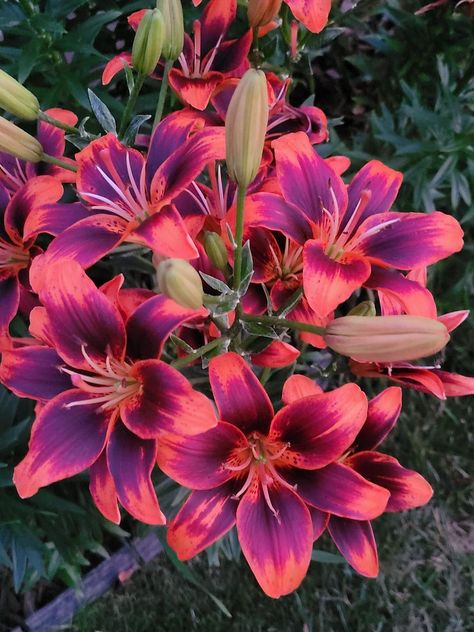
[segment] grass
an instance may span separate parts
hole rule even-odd
[[[228,620],[204,593],[187,583],[164,556],[149,564],[122,587],[79,614],[70,629],[74,632],[176,632],[181,631],[290,632],[294,631],[313,632],[466,632],[473,629],[473,604],[469,605],[472,589],[474,541],[473,536],[471,487],[467,473],[472,432],[469,425],[474,415],[474,404],[471,398],[452,400],[445,403],[415,392],[406,392],[404,413],[385,450],[399,458],[403,464],[424,474],[436,490],[435,499],[426,507],[401,514],[385,515],[375,523],[382,572],[377,580],[367,580],[358,576],[345,564],[325,564],[313,562],[308,576],[296,593],[275,602],[262,594],[245,563],[223,561],[219,568],[209,568],[205,555],[191,564],[207,588],[222,600],[234,617]],[[320,549],[333,550],[326,535],[317,543]]]

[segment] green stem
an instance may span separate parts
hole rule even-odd
[[[252,56],[251,54],[253,64],[257,67],[259,66],[261,61],[260,57],[259,42],[259,28],[257,27],[253,29]]]
[[[259,379],[260,383],[264,386],[267,382],[271,375],[272,369],[269,367],[265,367],[262,372]]]
[[[252,322],[274,326],[286,329],[288,328],[300,331],[322,335],[326,332],[325,328],[312,325],[292,320],[284,319],[272,316],[258,315],[257,316],[244,313],[239,317],[246,322]]]
[[[193,352],[182,358],[176,360],[171,363],[171,366],[178,369],[186,366],[194,361],[199,358],[203,356],[208,352],[213,350],[222,344],[222,338],[218,338],[201,347]]]
[[[75,165],[55,157],[44,153],[43,152],[42,161],[53,164],[73,172],[77,172],[79,168]]]
[[[153,127],[155,128],[158,125],[162,118],[167,94],[169,82],[169,72],[173,64],[173,60],[167,60],[165,64],[163,77],[160,89],[159,97],[156,110]]]
[[[123,113],[120,125],[118,134],[119,138],[122,138],[125,132],[130,119],[134,109],[140,92],[143,86],[146,76],[147,75],[139,74],[136,78],[132,91],[130,95],[125,109]]]
[[[289,298],[282,306],[282,307],[275,312],[275,316],[281,316],[289,306],[293,305],[292,309],[294,309],[297,305],[301,299],[303,295],[303,288],[298,288]]]
[[[40,111],[38,115],[39,119],[52,125],[69,133],[74,134],[81,135],[81,131],[77,127],[71,126]]]
[[[247,188],[239,185],[237,191],[237,202],[236,225],[236,231],[235,236],[236,246],[234,258],[233,281],[233,289],[238,291],[242,280],[242,260],[243,238],[245,207],[245,200]]]

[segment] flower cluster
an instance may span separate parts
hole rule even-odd
[[[349,565],[370,578],[378,574],[378,557],[371,521],[385,512],[402,511],[428,503],[433,491],[425,479],[378,449],[401,415],[401,388],[390,385],[370,400],[349,375],[381,378],[443,398],[474,393],[474,379],[442,371],[435,358],[431,367],[416,361],[440,352],[468,312],[439,315],[426,282],[427,268],[463,248],[463,233],[456,219],[444,212],[427,214],[393,209],[403,175],[373,159],[349,179],[342,177],[351,164],[344,156],[321,157],[317,145],[328,139],[327,118],[317,107],[290,105],[287,95],[291,82],[259,68],[258,39],[280,24],[281,1],[248,2],[249,29],[233,40],[229,33],[237,12],[237,1],[209,0],[191,35],[184,33],[181,1],[157,2],[157,9],[134,12],[128,22],[136,32],[133,50],[112,59],[104,68],[103,83],[108,84],[123,70],[135,79],[118,131],[92,137],[72,112],[56,109],[42,111],[36,98],[12,78],[0,73],[0,106],[20,119],[39,120],[36,139],[5,118],[0,126],[0,382],[18,396],[37,401],[28,452],[15,469],[14,482],[19,495],[27,499],[43,487],[88,469],[92,499],[108,521],[120,522],[120,506],[143,523],[163,525],[169,521],[168,542],[181,559],[190,559],[235,527],[243,553],[264,593],[275,598],[297,589],[308,569],[314,543],[326,530]],[[306,375],[305,346],[346,356],[345,384],[326,392]],[[177,483],[192,491],[176,516],[164,516],[151,479],[156,467]],[[294,18],[314,33],[323,30],[331,4],[325,0],[285,0]],[[161,88],[154,123],[148,134],[138,134],[137,120],[130,120],[144,81]],[[138,283],[134,274],[113,274],[126,252],[139,252],[149,274]],[[286,380],[281,383],[281,401],[271,401],[264,385],[286,367]],[[163,117],[168,86],[182,102],[182,108]],[[17,313],[30,325],[28,337],[13,336],[11,325]],[[83,148],[71,158],[66,156],[66,134]]]

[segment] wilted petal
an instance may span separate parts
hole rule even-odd
[[[233,496],[234,490],[229,486],[222,486],[215,489],[204,491],[193,491],[177,515],[170,524],[167,533],[168,543],[181,560],[187,560],[193,557],[212,544],[230,530],[235,525],[237,503]]]
[[[248,491],[240,501],[237,511],[237,530],[243,553],[263,591],[269,596],[275,598],[288,594],[297,588],[306,575],[311,558],[313,539],[313,525],[308,509],[296,493],[286,487],[273,486],[268,489],[270,501],[277,515],[274,514],[267,503],[260,485],[254,489]]]
[[[273,408],[267,393],[243,358],[235,353],[228,353],[212,359],[209,365],[209,378],[211,386],[221,419],[235,425],[246,433],[256,430],[266,432],[273,416]]]
[[[156,459],[157,446],[156,441],[140,439],[125,428],[122,424],[118,423],[111,434],[107,448],[107,460],[109,469],[115,485],[118,499],[125,509],[135,518],[147,524],[162,525],[166,523],[166,518],[160,509],[154,488],[151,479],[151,475]]]
[[[367,398],[356,384],[347,384],[331,392],[310,396],[292,403],[280,410],[274,418],[271,425],[270,436],[272,440],[290,444],[281,458],[293,466],[305,469],[321,468],[341,456],[352,444],[366,418],[367,410]]]
[[[15,469],[13,479],[19,495],[24,498],[34,495],[39,489],[52,483],[75,475],[91,466],[101,453],[104,446],[111,416],[110,412],[102,411],[94,405],[67,407],[71,403],[83,399],[84,393],[79,390],[73,389],[59,395],[44,406],[36,417],[32,430],[28,453]]]
[[[355,444],[358,450],[371,450],[378,446],[383,441],[393,428],[400,414],[402,403],[402,392],[400,388],[396,387],[389,387],[374,398],[369,401],[367,419],[356,439]]]
[[[377,548],[372,528],[370,522],[366,521],[349,520],[332,516],[329,522],[328,529],[338,549],[352,567],[360,574],[370,578],[376,578],[379,570]]]

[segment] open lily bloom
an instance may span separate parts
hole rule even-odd
[[[390,211],[401,183],[402,175],[377,161],[370,161],[357,173],[348,187],[330,165],[314,151],[306,135],[300,132],[282,137],[274,142],[277,176],[283,197],[269,193],[255,194],[249,198],[254,225],[279,231],[303,247],[303,279],[305,295],[312,309],[321,316],[326,316],[369,280],[371,275],[380,269],[405,270],[434,263],[461,249],[463,244],[463,232],[458,222],[452,217],[441,212],[423,213],[401,213]]]
[[[290,8],[294,16],[300,21],[311,31],[315,33],[319,33],[326,26],[331,7],[331,0],[283,0]],[[203,0],[193,0],[194,6],[199,6]],[[226,3],[226,0],[221,0],[221,3]]]
[[[194,390],[184,376],[159,358],[168,335],[185,320],[195,317],[199,312],[182,308],[161,295],[144,301],[124,320],[124,309],[119,309],[114,288],[109,285],[104,292],[96,288],[76,262],[64,260],[50,266],[40,293],[41,306],[32,311],[30,331],[37,337],[37,344],[3,353],[0,369],[0,381],[19,396],[37,400],[42,406],[34,422],[27,456],[15,469],[14,482],[21,497],[33,496],[40,488],[90,468],[92,496],[99,510],[111,521],[120,522],[117,500],[137,519],[150,524],[164,524],[165,518],[159,507],[150,477],[155,462],[161,434],[166,431],[183,435],[203,432],[217,424],[214,408],[206,397]]]
[[[346,486],[350,480],[349,471],[387,490],[389,497],[385,512],[397,512],[425,505],[430,499],[433,492],[431,487],[421,475],[400,465],[397,459],[376,450],[395,425],[401,411],[401,388],[391,386],[369,401],[367,417],[353,442],[338,461],[314,471],[294,472],[290,479],[311,507],[313,521],[327,524],[329,533],[343,556],[356,571],[367,577],[376,577],[378,573],[378,558],[376,544],[370,520],[358,517],[355,509],[352,515],[339,509],[339,496],[345,503]],[[322,392],[319,386],[307,377],[296,375],[287,380],[283,394],[283,401],[290,406],[299,402],[303,403]]]
[[[74,259],[86,268],[92,265],[124,241],[142,244],[164,256],[186,259],[196,258],[198,253],[180,215],[172,204],[174,200],[201,172],[208,162],[224,158],[225,146],[223,130],[218,128],[210,128],[193,133],[196,121],[178,121],[174,118],[169,121],[165,119],[156,129],[151,139],[149,150],[146,158],[137,150],[123,146],[114,135],[109,134],[93,142],[77,156],[79,167],[76,184],[80,197],[89,215],[58,236],[48,248],[47,259],[41,262],[42,268],[49,261],[65,257]],[[71,205],[64,204],[62,213],[67,216]],[[37,284],[42,282],[38,271],[35,276]],[[57,206],[50,211],[57,214]]]
[[[242,550],[261,587],[269,596],[278,597],[294,590],[304,578],[310,562],[313,542],[326,528],[326,514],[310,510],[315,500],[310,491],[296,487],[294,481],[327,468],[326,487],[320,490],[319,503],[322,509],[351,520],[370,520],[384,512],[390,495],[386,489],[367,480],[352,468],[336,463],[353,443],[367,418],[367,398],[357,385],[349,384],[328,393],[319,393],[289,404],[275,415],[268,395],[244,360],[234,352],[212,359],[209,368],[210,382],[221,420],[211,431],[185,439],[171,435],[162,441],[157,461],[164,472],[193,491],[169,527],[167,540],[181,559],[189,559],[214,542],[236,524]]]

